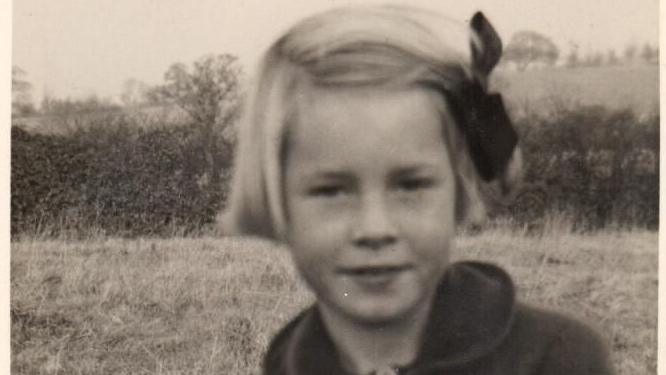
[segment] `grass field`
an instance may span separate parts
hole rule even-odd
[[[659,67],[655,65],[637,65],[635,66],[619,66],[564,68],[563,67],[527,70],[523,72],[500,70],[493,77],[492,86],[504,94],[514,116],[529,116],[531,111],[543,115],[549,111],[581,105],[601,105],[608,109],[632,109],[638,115],[648,114],[659,110]]]
[[[104,238],[79,241],[24,239],[11,245],[12,374],[258,374],[260,360],[271,335],[298,311],[311,302],[311,297],[295,275],[285,251],[265,242],[207,237],[202,238],[146,239],[129,240]],[[517,230],[491,229],[475,235],[462,235],[458,240],[457,259],[486,259],[506,267],[515,278],[521,299],[573,312],[579,317],[595,323],[612,346],[614,363],[620,375],[656,374],[657,320],[657,233],[644,231],[610,231],[593,234],[573,234],[565,230],[549,230],[540,236],[528,236]]]

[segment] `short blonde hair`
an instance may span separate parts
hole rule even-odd
[[[261,62],[254,86],[249,93],[240,125],[238,145],[229,206],[224,216],[224,225],[228,234],[254,235],[283,241],[287,225],[282,182],[282,175],[287,129],[295,117],[296,102],[308,87],[365,86],[369,85],[384,86],[417,85],[443,92],[454,92],[474,77],[471,62],[470,44],[479,44],[477,36],[464,25],[443,16],[419,9],[401,6],[367,6],[345,8],[328,11],[303,20],[270,47]],[[443,126],[443,134],[456,176],[456,208],[457,222],[480,220],[485,214],[484,204],[479,192],[479,180],[462,135],[457,126]],[[444,124],[454,124],[443,96],[439,94]]]

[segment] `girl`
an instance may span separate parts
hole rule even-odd
[[[264,360],[265,374],[610,374],[604,347],[594,332],[582,324],[551,312],[536,309],[515,301],[514,288],[508,274],[493,265],[471,262],[450,264],[449,259],[456,226],[483,218],[484,210],[480,182],[494,182],[506,193],[517,183],[521,161],[516,136],[498,95],[487,93],[488,76],[502,54],[499,37],[480,12],[466,26],[422,10],[391,6],[373,6],[332,10],[301,21],[274,44],[264,57],[255,89],[251,92],[242,125],[228,220],[233,233],[267,237],[287,244],[296,267],[317,298],[315,305],[301,313],[275,337]]]

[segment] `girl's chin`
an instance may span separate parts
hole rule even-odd
[[[349,277],[338,279],[328,285],[334,286],[323,294],[319,294],[318,299],[328,305],[328,309],[343,314],[349,319],[370,323],[377,324],[400,320],[413,315],[413,312],[418,311],[423,304],[427,305],[427,296],[418,292],[424,288],[411,273],[405,273],[398,277],[388,278],[383,276]]]
[[[396,296],[392,298],[382,298],[363,296],[357,296],[355,300],[350,297],[343,297],[348,300],[340,301],[339,310],[350,319],[364,325],[382,325],[396,323],[413,316],[413,312],[417,310],[420,304],[418,300],[415,296]]]
[[[359,325],[363,325],[367,327],[381,327],[395,325],[405,321],[410,315],[405,310],[393,311],[384,311],[380,312],[374,311],[361,311],[354,315],[355,320]]]

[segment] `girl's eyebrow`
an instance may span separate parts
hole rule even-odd
[[[410,164],[402,166],[392,171],[391,175],[399,177],[401,176],[418,174],[421,173],[428,173],[436,171],[438,168],[434,164],[426,163],[420,163],[416,164]]]
[[[424,163],[420,162],[418,163],[401,165],[394,169],[389,174],[389,178],[396,178],[421,174],[430,174],[439,170],[435,163]],[[348,172],[335,169],[318,168],[307,172],[303,176],[308,179],[325,180],[346,180],[353,179],[354,177],[353,173]]]
[[[306,177],[319,179],[332,180],[338,180],[347,179],[351,178],[351,174],[347,172],[337,170],[327,169],[316,169],[306,173]]]

